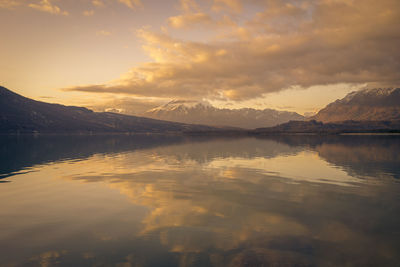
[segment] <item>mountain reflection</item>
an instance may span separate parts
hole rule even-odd
[[[0,178],[28,167],[45,163],[71,159],[83,159],[99,153],[117,153],[127,151],[131,151],[165,145],[182,141],[183,138],[179,136],[143,135],[136,135],[132,136],[124,135],[115,136],[109,135],[96,135],[92,136],[86,135],[52,135],[38,136],[24,135],[18,136],[4,135],[0,137],[0,156],[2,160],[0,167]]]
[[[334,135],[330,136],[277,136],[267,138],[292,146],[299,146],[316,151],[321,158],[334,165],[344,168],[350,175],[357,176],[368,176],[377,177],[382,175],[386,176],[390,176],[397,179],[400,178],[400,169],[399,165],[400,161],[400,140],[399,136],[341,136]]]
[[[284,155],[296,154],[306,150],[316,151],[322,159],[335,166],[343,169],[352,176],[362,177],[367,176],[378,177],[383,175],[398,179],[400,175],[400,169],[399,165],[400,159],[400,138],[396,136],[273,136],[260,139],[250,138],[213,138],[180,136],[176,135],[144,135],[122,136],[56,136],[0,136],[0,156],[3,160],[0,166],[0,179],[20,171],[36,165],[65,160],[84,159],[97,154],[107,154],[127,152],[156,148],[159,156],[167,155],[172,156],[179,160],[191,160],[201,163],[212,161],[217,158],[245,158],[249,159],[258,158],[271,158]],[[175,144],[182,144],[179,146],[170,146]]]
[[[71,184],[75,190],[47,194],[39,209],[33,208],[47,225],[63,237],[59,239],[45,234],[49,229],[34,228],[43,235],[33,237],[36,254],[27,256],[21,263],[28,265],[56,265],[188,266],[395,266],[400,260],[398,253],[400,246],[398,227],[400,221],[399,186],[397,179],[400,173],[399,138],[376,136],[349,136],[337,137],[295,136],[233,139],[148,136],[132,137],[74,137],[64,141],[59,137],[13,140],[0,152],[18,151],[9,156],[8,162],[16,161],[12,168],[2,168],[3,173],[23,173],[6,179],[12,183],[0,184],[0,189],[18,182],[24,177],[36,177],[37,181],[22,181],[39,184],[41,177],[55,177],[54,186],[46,190],[61,190],[61,184]],[[10,255],[26,241],[9,234],[0,243],[2,247],[9,240],[6,250]],[[53,216],[42,209],[53,203],[67,198],[71,204],[54,212],[61,220],[53,222]],[[93,186],[95,201],[83,202],[78,198],[68,197],[72,191],[85,197]],[[23,172],[33,167],[38,175]],[[31,229],[29,223],[21,222],[26,229]],[[11,221],[2,222],[3,229]],[[79,230],[70,229],[80,224]],[[81,209],[87,205],[90,212]],[[9,261],[19,263],[15,258]],[[115,192],[124,198],[116,197]]]

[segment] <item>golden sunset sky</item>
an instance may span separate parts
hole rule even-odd
[[[19,0],[0,0],[0,84],[20,94],[42,101],[95,107],[105,105],[111,101],[127,102],[137,106],[138,112],[173,99],[190,99],[207,100],[219,107],[236,108],[240,107],[271,108],[305,113],[315,111],[349,92],[365,87],[390,87],[400,85],[400,0],[394,0],[224,0]]]

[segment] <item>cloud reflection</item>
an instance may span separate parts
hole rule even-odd
[[[73,192],[89,193],[88,188],[92,188],[98,202],[89,202],[88,212],[79,211],[79,216],[68,216],[68,225],[80,225],[81,232],[67,231],[69,237],[55,246],[68,253],[53,257],[30,256],[29,259],[39,262],[44,261],[79,262],[83,265],[104,265],[108,262],[130,266],[158,266],[162,265],[187,266],[242,266],[248,264],[255,266],[295,265],[312,266],[338,266],[344,263],[357,266],[374,265],[390,265],[399,260],[397,252],[400,245],[395,233],[399,223],[398,184],[395,179],[399,172],[394,165],[387,169],[380,162],[399,162],[395,152],[398,148],[399,140],[391,137],[292,137],[287,136],[264,139],[245,138],[241,139],[168,139],[167,143],[159,142],[157,146],[149,142],[147,147],[128,146],[123,149],[113,137],[106,142],[94,143],[104,148],[98,148],[96,154],[77,153],[77,159],[63,160],[35,167],[39,172],[18,175],[15,179],[34,180],[25,178],[54,177],[58,190],[68,185],[75,187],[60,194],[47,194],[40,206],[48,208],[49,203],[57,203]],[[77,205],[71,205],[71,211],[88,205],[75,196]],[[370,163],[371,167],[360,169],[361,162]],[[120,196],[124,203],[115,201],[116,195]],[[81,247],[73,249],[83,237]],[[37,242],[43,242],[52,236],[48,235]],[[65,206],[60,215],[69,213]],[[386,176],[375,175],[384,172]],[[58,228],[53,220],[54,230]]]
[[[180,261],[192,266],[205,251],[217,251],[209,260],[224,265],[241,266],[247,262],[258,264],[289,264],[322,265],[336,262],[336,251],[329,251],[329,247],[333,246],[345,255],[360,255],[375,243],[372,237],[364,233],[371,230],[372,225],[364,226],[343,214],[343,210],[352,210],[354,218],[363,218],[365,209],[360,203],[369,207],[370,217],[385,216],[382,212],[374,209],[371,196],[375,199],[383,197],[382,188],[364,186],[359,190],[343,187],[347,183],[362,183],[363,181],[329,165],[318,156],[317,152],[304,152],[281,143],[248,139],[241,140],[217,141],[173,145],[157,149],[149,149],[146,153],[128,154],[118,158],[108,158],[107,163],[120,168],[123,172],[97,176],[75,176],[69,178],[87,181],[95,180],[106,182],[112,189],[117,189],[133,203],[150,209],[142,221],[143,226],[138,235],[145,238],[151,236],[159,239],[160,243],[170,251],[181,255]],[[394,258],[393,251],[385,245],[376,249],[370,257],[364,257],[365,263],[388,254]],[[221,153],[221,146],[228,148],[234,147],[231,142],[237,144],[237,157],[230,157]],[[303,172],[304,178],[283,176],[285,169],[295,172]],[[279,157],[283,157],[287,165],[278,166]],[[280,169],[281,173],[269,172],[267,168]],[[305,169],[313,167],[313,173],[304,173]],[[321,249],[325,257],[317,256]],[[247,152],[239,149],[244,147],[248,147]],[[322,167],[318,167],[318,162],[325,163]],[[312,175],[321,179],[312,180]],[[321,182],[328,183],[322,187]],[[337,178],[329,181],[329,177]],[[214,147],[217,153],[212,153]]]

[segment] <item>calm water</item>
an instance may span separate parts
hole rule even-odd
[[[0,266],[19,266],[400,266],[400,136],[335,136],[327,137],[305,136],[291,136],[260,139],[250,138],[213,139],[170,136],[144,136],[6,137],[2,136],[0,142]]]

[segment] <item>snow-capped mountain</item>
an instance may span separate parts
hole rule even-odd
[[[312,118],[318,121],[329,122],[333,122],[349,120],[368,121],[391,120],[400,120],[400,88],[376,88],[372,89],[366,89],[349,93],[348,95],[341,99],[331,103],[321,110]]]
[[[154,108],[146,112],[159,113],[157,112],[174,111],[187,111],[191,109],[195,109],[197,108],[202,109],[213,108],[211,104],[206,101],[201,101],[181,100],[173,100],[164,105]]]
[[[202,124],[216,126],[227,126],[245,128],[249,129],[263,127],[269,127],[292,120],[304,120],[304,117],[295,112],[279,111],[271,109],[258,110],[250,108],[234,109],[222,109],[216,108],[207,102],[203,101],[179,100],[175,100],[163,105],[152,109],[143,114],[144,116],[156,119],[196,124]]]

